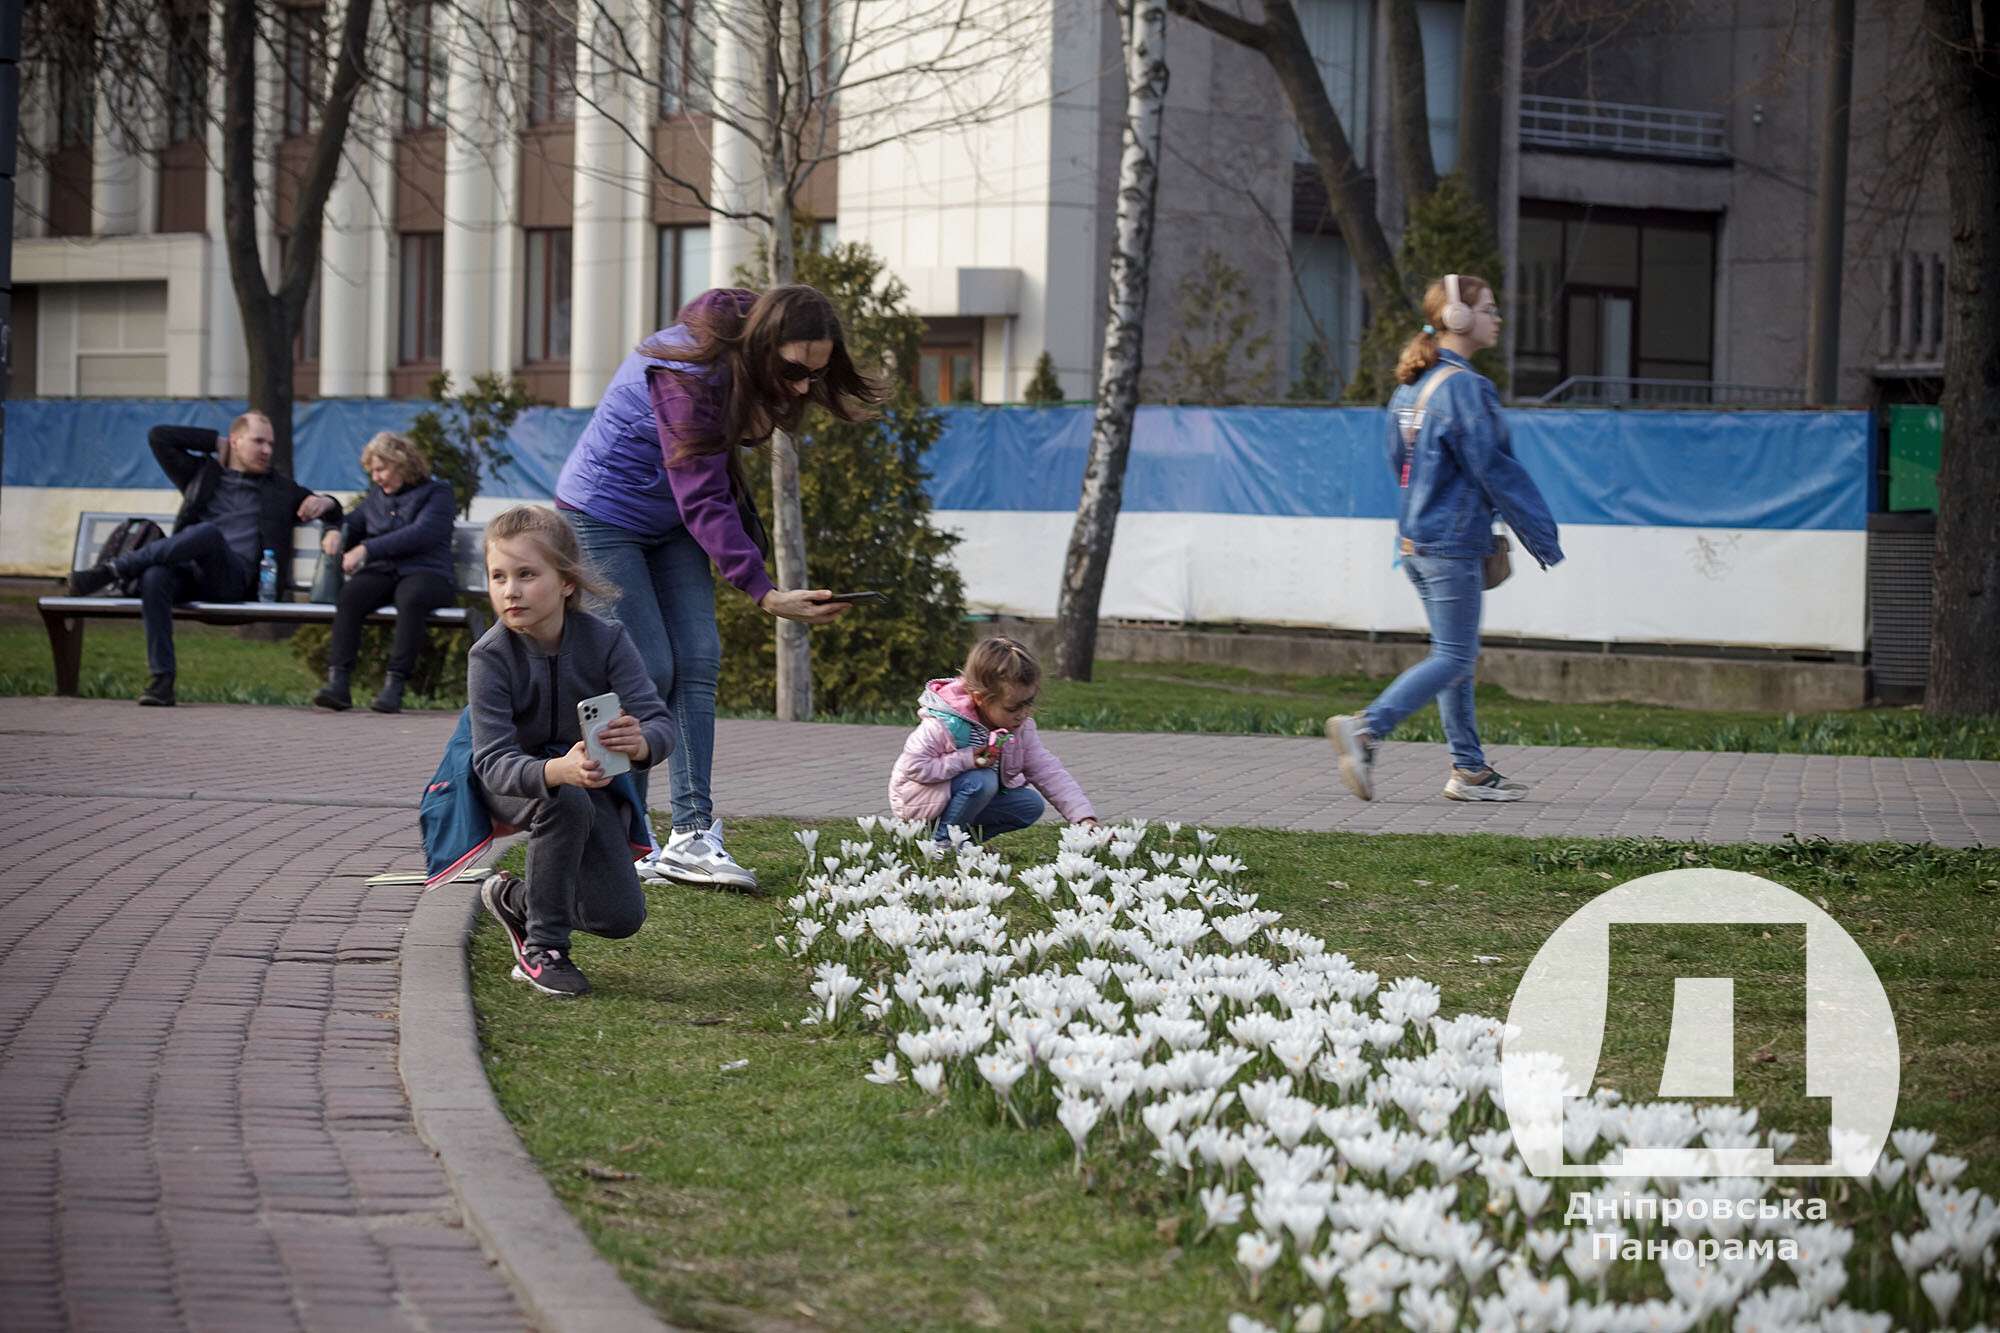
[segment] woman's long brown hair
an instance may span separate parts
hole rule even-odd
[[[681,441],[670,466],[693,456],[723,452],[738,444],[762,443],[774,429],[795,431],[808,405],[817,404],[844,422],[867,420],[888,396],[888,384],[857,369],[849,355],[837,312],[826,296],[809,285],[776,286],[756,297],[746,314],[736,301],[710,299],[712,292],[690,302],[679,315],[686,335],[670,343],[657,334],[638,347],[641,356],[727,370],[729,391],[711,435]],[[788,343],[830,340],[833,348],[823,372],[804,394],[798,394],[784,377],[780,347]]]

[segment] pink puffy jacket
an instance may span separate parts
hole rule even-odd
[[[971,768],[975,746],[957,747],[945,722],[925,714],[906,742],[891,774],[889,789],[890,810],[900,819],[935,820],[948,804],[952,779]],[[1012,733],[1013,739],[1001,749],[1000,781],[1007,789],[1031,784],[1071,823],[1096,817],[1093,807],[1074,778],[1041,743],[1032,718]],[[969,722],[976,737],[987,731],[961,678],[943,678],[930,681],[919,701],[919,708],[944,708]]]

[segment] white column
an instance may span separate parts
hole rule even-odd
[[[580,15],[574,145],[569,403],[574,406],[594,404],[625,354],[625,306],[638,298],[625,279],[624,224],[634,192],[624,173],[626,136],[622,124],[639,125],[629,81],[619,78],[608,55],[617,50],[624,31],[652,26],[626,18],[617,0],[602,4],[585,4]]]
[[[756,32],[761,17],[754,5],[717,0],[718,26],[716,50],[715,103],[750,118],[758,104]],[[719,120],[713,121],[710,196],[718,208],[740,212],[757,206],[764,192],[759,156],[753,139]],[[734,219],[715,214],[710,219],[711,266],[710,283],[714,286],[734,285],[738,267],[753,263],[760,227],[754,220]]]
[[[453,11],[456,21],[450,38],[446,136],[442,368],[462,384],[473,375],[511,366],[497,361],[493,327],[497,309],[512,309],[512,291],[496,292],[496,264],[502,252],[500,233],[506,225],[502,194],[504,162],[513,160],[499,151],[506,134],[487,79],[497,53],[485,48],[504,27],[494,21],[489,6],[475,3]]]
[[[378,164],[394,153],[383,127],[399,104],[381,83],[360,93],[348,141],[325,210],[320,247],[320,346],[319,393],[321,397],[360,396],[371,393],[371,371],[380,365],[372,336],[378,307],[387,303],[387,293],[379,283],[372,257],[392,194],[371,193]],[[370,41],[378,51],[393,52],[399,45],[389,39],[389,20],[379,5],[370,16]],[[334,33],[344,21],[343,4],[336,3],[328,7],[326,22]]]
[[[92,185],[92,233],[103,236],[131,235],[141,230],[139,214],[141,159],[132,142],[127,117],[136,111],[128,99],[117,96],[113,89],[100,90],[95,107]]]
[[[208,166],[205,183],[205,219],[207,242],[206,304],[204,324],[206,335],[203,393],[219,397],[243,397],[247,392],[247,354],[240,312],[231,278],[224,225],[221,119],[223,99],[222,79],[213,77],[209,83],[211,121],[206,132]],[[209,33],[211,69],[221,69],[221,34],[223,18],[220,2],[211,6]]]
[[[15,240],[37,238],[45,235],[49,185],[48,173],[41,163],[43,154],[48,150],[52,137],[49,131],[54,112],[48,103],[48,80],[43,80],[33,89],[23,87],[20,95],[18,141],[12,231]]]

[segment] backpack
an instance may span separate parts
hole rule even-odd
[[[103,543],[96,556],[95,564],[107,564],[117,558],[137,551],[146,546],[165,539],[166,534],[157,522],[149,518],[131,517],[120,522]],[[119,595],[130,597],[137,594],[137,578],[121,578],[114,584]]]

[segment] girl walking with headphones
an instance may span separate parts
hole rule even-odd
[[[1360,799],[1373,800],[1376,747],[1408,716],[1437,698],[1453,766],[1443,795],[1460,801],[1515,801],[1527,794],[1525,784],[1502,777],[1486,761],[1475,720],[1474,687],[1483,592],[1505,578],[1505,540],[1492,530],[1495,516],[1505,520],[1541,568],[1563,560],[1556,525],[1537,486],[1513,454],[1496,387],[1470,365],[1474,353],[1499,343],[1502,318],[1490,283],[1477,276],[1450,274],[1428,286],[1423,302],[1426,324],[1404,347],[1395,372],[1400,386],[1390,398],[1389,461],[1400,485],[1398,536],[1402,565],[1424,606],[1431,634],[1430,654],[1396,678],[1362,713],[1328,718],[1325,730],[1337,753],[1342,780]]]

